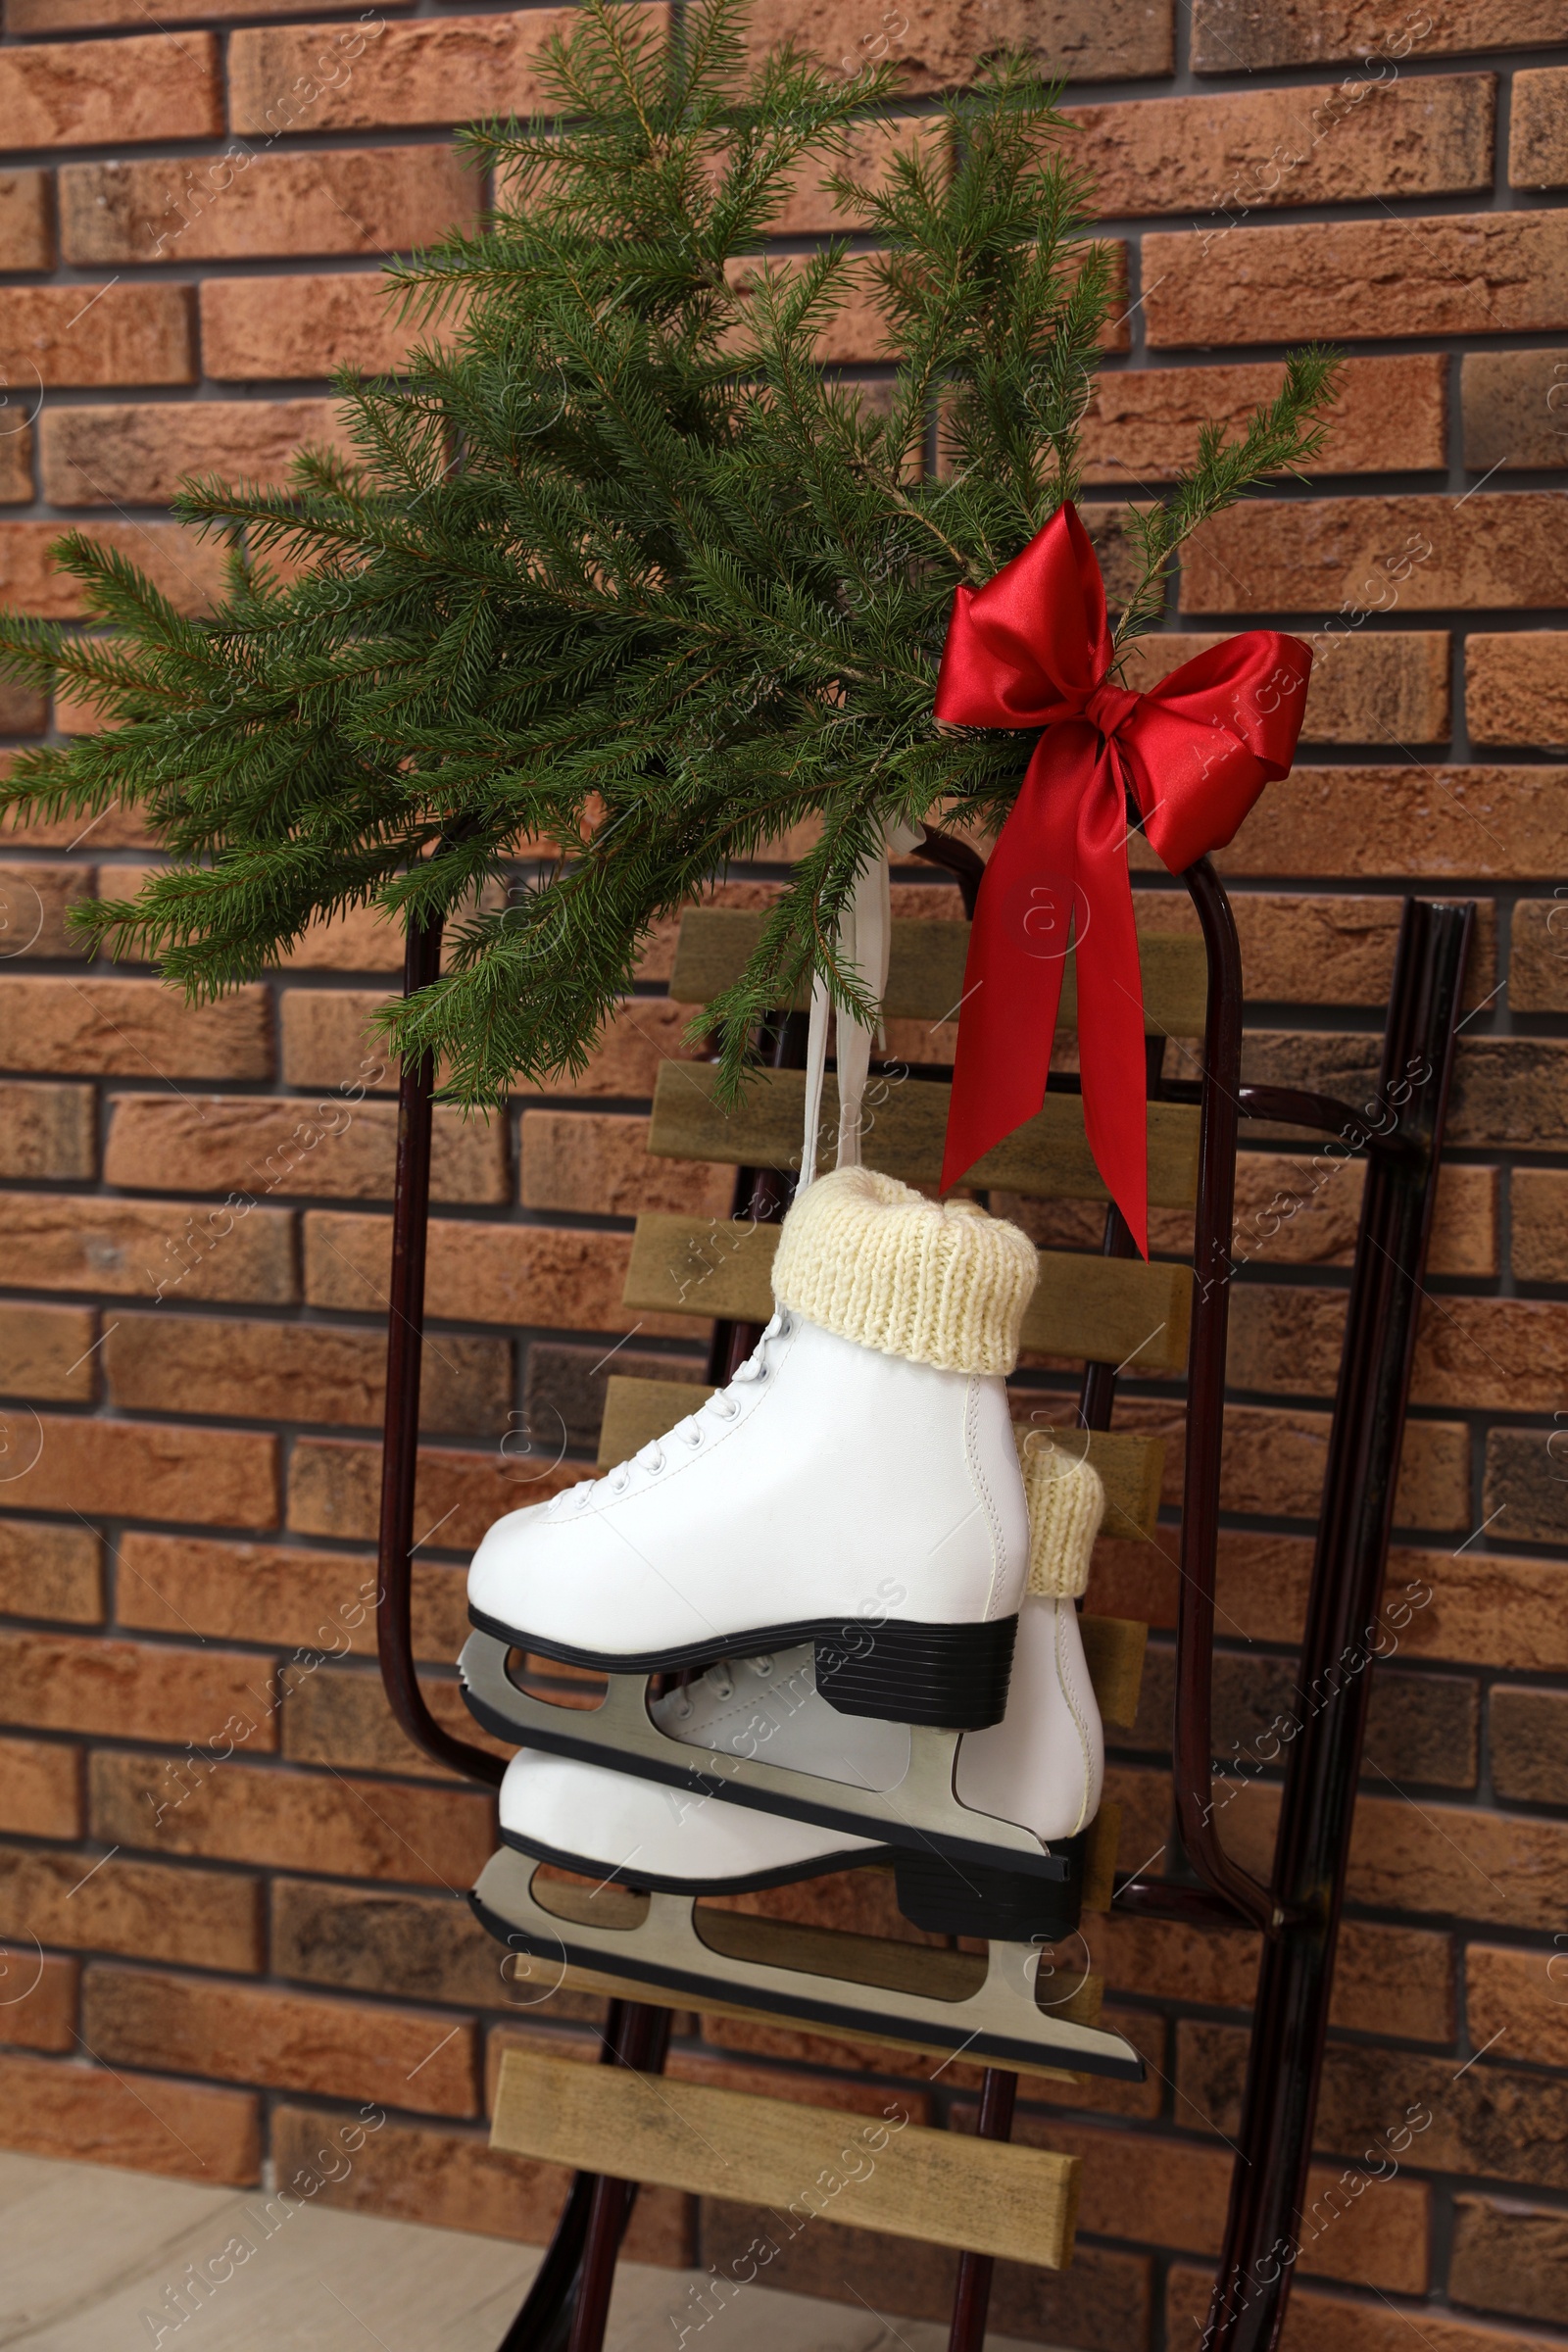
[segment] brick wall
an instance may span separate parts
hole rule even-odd
[[[916,109],[995,40],[1027,38],[1061,69],[1128,265],[1130,310],[1088,420],[1099,537],[1114,569],[1116,502],[1151,494],[1194,446],[1197,423],[1269,390],[1287,341],[1319,334],[1350,347],[1345,397],[1316,478],[1224,517],[1193,549],[1150,673],[1253,617],[1324,634],[1301,760],[1227,852],[1252,1000],[1250,1071],[1344,1091],[1372,1069],[1401,889],[1479,896],[1484,919],[1416,1379],[1394,1576],[1418,1595],[1397,1655],[1379,1671],[1319,2135],[1322,2187],[1416,2107],[1430,2115],[1395,2179],[1367,2188],[1304,2255],[1290,2342],[1339,2352],[1508,2352],[1568,2318],[1568,1460],[1551,1437],[1568,1399],[1568,924],[1553,923],[1565,819],[1568,425],[1568,5],[1551,0],[1434,0],[1406,13],[1350,0],[763,0],[758,27],[857,56],[890,42]],[[485,2093],[507,2037],[548,2033],[592,2049],[592,2004],[522,2007],[460,1901],[493,1838],[487,1798],[435,1774],[400,1740],[379,1696],[368,1618],[394,1111],[365,1020],[395,981],[397,942],[365,919],[321,931],[272,979],[189,1012],[146,971],[81,962],[64,913],[157,854],[133,822],[116,814],[7,843],[0,1030],[3,1270],[0,1626],[0,2139],[235,2184],[290,2172],[371,2101],[387,2115],[329,2195],[364,2209],[539,2239],[561,2195],[559,2177],[486,2152]],[[45,551],[67,522],[123,546],[189,611],[212,593],[217,560],[162,514],[182,470],[219,468],[275,481],[299,441],[333,436],[328,369],[398,357],[375,285],[378,257],[474,218],[480,192],[448,151],[455,118],[531,103],[533,47],[560,12],[374,11],[287,24],[263,0],[9,0],[1,59],[0,597],[42,614],[76,609]],[[683,1052],[662,942],[578,1090],[486,1128],[439,1115],[416,1631],[434,1705],[456,1723],[463,1555],[495,1514],[578,1474],[590,1457],[635,1207],[727,1202],[727,1179],[645,1164],[643,1113],[659,1056]],[[1086,2155],[1081,2252],[1067,2277],[1004,2272],[993,2316],[1004,2332],[1105,2352],[1186,2343],[1220,2231],[1255,1945],[1112,1918],[1093,1931],[1114,2019],[1150,2055],[1149,2084],[1029,2104],[1019,2134]],[[1274,1139],[1246,1160],[1222,1566],[1221,1752],[1247,1752],[1289,1696],[1354,1210],[1353,1174],[1282,1222],[1269,1211],[1291,1152]],[[684,2020],[673,2064],[685,2074],[863,2103],[876,2054],[720,2021]],[[794,2251],[789,2284],[940,2317],[952,2263],[922,2249],[825,2228]],[[1166,1837],[1169,1634],[1156,1633],[1143,1726],[1116,1753],[1131,1867]],[[658,2192],[640,2206],[634,2252],[720,2263],[749,2236],[746,2214]],[[1158,1549],[1102,1545],[1097,1603],[1171,1625],[1174,1578]],[[700,1375],[701,1332],[643,1323],[615,1367]],[[807,1916],[871,1921],[886,1898],[850,1879],[777,1898]],[[1226,1837],[1255,1863],[1277,1795],[1267,1774],[1226,1809]],[[0,732],[18,742],[84,720],[4,689]],[[961,2124],[975,2079],[956,2066],[914,2099]],[[1150,1386],[1121,1408],[1127,1425],[1175,1426],[1180,1397]],[[852,319],[836,357],[874,358]]]

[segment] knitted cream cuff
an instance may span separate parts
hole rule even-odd
[[[1091,1462],[1072,1449],[1060,1447],[1041,1439],[1038,1433],[1018,1433],[1030,1529],[1030,1563],[1026,1591],[1044,1597],[1076,1598],[1087,1589],[1092,1549],[1106,1506],[1102,1481]]]
[[[863,1167],[842,1167],[818,1179],[799,1194],[783,1224],[771,1273],[778,1303],[859,1345],[944,1370],[1004,1376],[1015,1366],[1022,1316],[1039,1275],[1036,1248],[1019,1229],[968,1203],[936,1204],[897,1180]]]

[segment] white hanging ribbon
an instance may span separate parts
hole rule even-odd
[[[881,1008],[887,986],[891,942],[891,898],[888,856],[906,857],[921,838],[920,827],[894,826],[886,833],[886,853],[869,858],[859,870],[837,935],[835,954],[840,969],[865,989],[878,1007],[875,1025],[864,1024],[841,1006],[836,1015],[836,1052],[839,1104],[837,1166],[861,1165],[862,1105],[873,1041],[883,1043]],[[800,1188],[813,1182],[825,1075],[830,996],[824,975],[813,976],[808,1028],[804,1138]]]

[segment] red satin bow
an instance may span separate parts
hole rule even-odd
[[[1044,729],[984,875],[968,952],[942,1182],[947,1191],[990,1149],[1042,1109],[1069,938],[1075,952],[1083,1103],[1088,1140],[1098,1167],[1144,1255],[1148,1250],[1147,1114],[1141,977],[1127,858],[1129,791],[1150,844],[1173,873],[1230,841],[1266,782],[1288,773],[1299,729],[1311,651],[1298,638],[1252,630],[1205,651],[1142,695],[1107,681],[1112,649],[1100,565],[1074,507],[1066,503],[1021,553],[980,589],[957,588],[934,704],[938,719],[983,728]]]

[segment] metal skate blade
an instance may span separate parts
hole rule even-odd
[[[676,1995],[683,2001],[741,2009],[841,2034],[946,2051],[1000,2066],[1143,2081],[1145,2065],[1136,2049],[1121,2036],[1072,2019],[1070,1996],[1048,2010],[1037,1998],[1038,1947],[998,1942],[981,1955],[827,1930],[699,1905],[693,1894],[629,1894],[627,1890],[538,1879],[542,1864],[505,1847],[488,1862],[470,1900],[487,1931],[514,1950],[534,1956],[527,1980],[541,2004],[571,1970],[591,1970],[629,1991],[633,1985]]]
[[[879,1791],[723,1750],[685,1745],[661,1731],[648,1714],[646,1675],[610,1676],[604,1702],[592,1710],[556,1704],[519,1690],[507,1672],[509,1646],[489,1634],[473,1632],[459,1660],[466,1702],[478,1722],[500,1739],[627,1773],[706,1797],[710,1796],[928,1854],[934,1846],[954,1861],[1061,1884],[1071,1875],[1068,1856],[1046,1848],[1032,1831],[963,1807],[955,1794],[954,1776],[959,1733],[911,1726],[909,1770],[894,1788]]]

